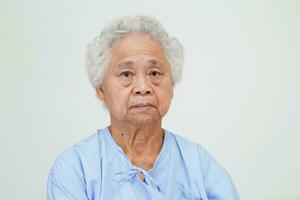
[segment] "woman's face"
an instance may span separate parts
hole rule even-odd
[[[140,124],[157,122],[159,120],[167,113],[173,96],[173,88],[170,67],[160,43],[153,39],[151,36],[142,34],[131,34],[114,43],[111,49],[111,55],[103,81],[103,84],[96,90],[99,97],[106,105],[110,112],[111,120],[125,121]]]

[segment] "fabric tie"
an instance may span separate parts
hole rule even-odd
[[[153,200],[165,200],[165,199],[163,195],[160,190],[160,188],[156,182],[144,169],[133,166],[132,167],[125,171],[115,173],[115,175],[114,180],[118,182],[120,185],[121,188],[125,183],[133,181],[133,179],[137,178],[140,180],[141,180],[138,176],[139,173],[143,174],[144,178],[144,182],[142,184],[143,186],[146,190]]]

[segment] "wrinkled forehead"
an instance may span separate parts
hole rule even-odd
[[[136,34],[130,34],[121,39],[117,41],[111,46],[110,53],[110,60],[115,64],[119,62],[123,62],[127,61],[128,62],[132,59],[142,58],[146,60],[151,64],[166,64],[168,63],[165,54],[165,52],[161,44],[151,36],[149,35],[144,34],[140,34],[134,33]],[[133,63],[129,63],[127,64],[131,64]]]
[[[157,59],[155,58],[151,59],[153,58],[138,59],[138,60],[128,58],[119,62],[115,65],[111,65],[112,70],[115,71],[123,70],[127,69],[132,70],[141,70],[156,69],[166,71],[168,71],[170,66],[166,65]]]

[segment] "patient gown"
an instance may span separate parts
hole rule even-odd
[[[47,200],[236,200],[240,199],[230,176],[226,171],[210,154],[205,148],[165,129],[163,145],[152,169],[148,171],[132,165],[132,164],[126,155],[114,140],[108,128],[99,129],[90,136],[65,150],[57,159],[49,172],[47,188]],[[144,181],[137,175],[140,173],[144,174]]]

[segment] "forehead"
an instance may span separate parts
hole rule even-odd
[[[132,59],[150,59],[152,63],[153,62],[157,61],[163,63],[167,63],[164,50],[161,44],[152,37],[153,36],[148,35],[135,33],[136,34],[131,34],[127,36],[126,36],[113,44],[111,48],[111,64],[117,64],[120,62]]]

